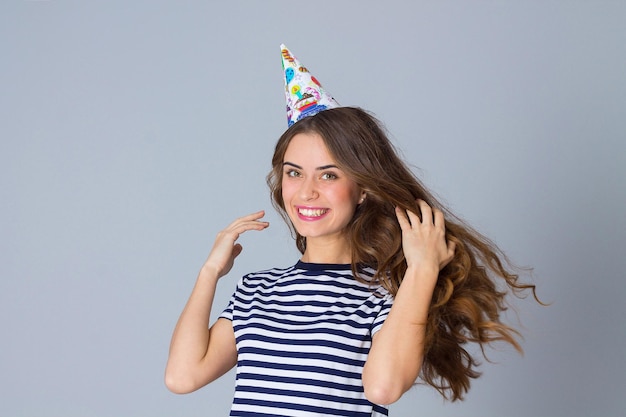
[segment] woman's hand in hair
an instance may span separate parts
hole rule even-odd
[[[421,218],[413,211],[396,208],[396,215],[402,231],[402,245],[408,268],[418,267],[435,268],[437,272],[447,265],[453,258],[455,250],[455,243],[447,240],[445,234],[445,222],[443,213],[440,209],[432,208],[424,201],[418,198],[417,203],[420,210]]]
[[[265,211],[260,211],[237,219],[218,234],[212,249],[203,267],[210,270],[216,274],[217,279],[227,274],[233,266],[235,258],[241,253],[243,249],[240,243],[236,243],[240,235],[250,230],[263,230],[269,226],[269,222],[259,221],[264,215]]]

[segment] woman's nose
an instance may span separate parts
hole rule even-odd
[[[300,199],[307,201],[312,200],[318,197],[318,193],[316,185],[313,179],[305,179],[302,183],[300,190]]]

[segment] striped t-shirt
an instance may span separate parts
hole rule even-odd
[[[353,276],[349,265],[298,263],[294,266],[284,269],[274,269],[248,274],[240,280],[228,306],[221,316],[232,321],[238,354],[236,388],[230,416],[285,416],[294,417],[331,416],[388,416],[387,407],[371,404],[364,395],[361,377],[374,334],[380,329],[393,303],[393,297],[380,286],[360,283]],[[364,269],[360,276],[371,280],[373,270]]]

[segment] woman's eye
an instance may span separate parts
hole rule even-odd
[[[337,179],[337,175],[336,175],[333,173],[325,173],[323,174],[322,175],[322,179],[327,180],[332,180]]]
[[[285,172],[286,176],[291,177],[298,177],[300,175],[298,171],[293,170],[289,170]]]

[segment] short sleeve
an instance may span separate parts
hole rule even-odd
[[[233,320],[233,311],[235,295],[234,292],[231,297],[227,306],[220,315],[219,318],[223,318],[228,320],[231,321]]]
[[[386,294],[383,298],[381,302],[382,306],[372,325],[371,334],[372,336],[380,330],[390,311],[393,304],[393,296],[390,294]]]
[[[229,300],[228,304],[221,314],[220,314],[219,318],[223,318],[232,321],[233,319],[234,304],[236,297],[236,295],[242,285],[243,279],[244,278],[240,279],[237,285],[235,290]]]

